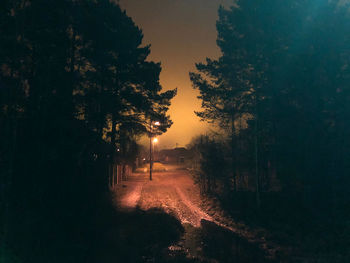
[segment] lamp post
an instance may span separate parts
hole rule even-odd
[[[152,121],[150,121],[150,181],[152,181],[152,177],[153,161],[153,143],[159,142],[158,141],[158,139],[156,138],[153,139],[153,126]],[[161,122],[157,121],[153,123],[155,124],[154,125],[159,126]]]

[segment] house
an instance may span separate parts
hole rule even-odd
[[[164,163],[177,164],[182,164],[190,160],[192,157],[191,151],[190,151],[183,147],[176,147],[178,148],[170,149],[164,149],[159,152],[159,160]]]

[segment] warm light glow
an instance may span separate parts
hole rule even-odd
[[[199,91],[192,88],[192,84],[188,76],[188,72],[194,70],[194,65],[206,57],[217,58],[221,56],[220,50],[216,44],[217,33],[215,25],[218,14],[217,12],[220,5],[228,7],[233,5],[236,1],[232,0],[205,0],[197,1],[193,0],[183,1],[167,1],[151,0],[147,1],[133,0],[119,0],[122,9],[126,9],[128,15],[132,17],[136,24],[140,26],[144,34],[144,43],[152,43],[151,53],[148,59],[162,62],[162,71],[160,77],[160,83],[164,91],[178,87],[178,95],[173,99],[168,112],[173,123],[172,127],[159,137],[159,146],[173,148],[177,142],[181,146],[188,144],[194,135],[205,133],[209,126],[194,114],[194,111],[201,111],[201,101],[196,98],[200,95]],[[153,128],[165,125],[162,121],[155,116],[151,119]],[[145,136],[144,144],[149,144],[149,138]],[[155,121],[160,121],[160,126],[156,126]]]
[[[158,142],[158,138],[154,138],[153,141],[153,143],[157,143]]]
[[[159,126],[161,124],[159,123],[161,122],[157,121],[153,124]]]

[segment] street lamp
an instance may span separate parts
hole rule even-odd
[[[161,122],[157,121],[152,124],[152,121],[150,121],[150,181],[152,180],[152,176],[153,160],[153,144],[158,142],[158,138],[155,137],[154,139],[153,137],[153,124],[157,126],[161,125],[160,124],[160,123]],[[151,139],[153,138],[153,140]]]

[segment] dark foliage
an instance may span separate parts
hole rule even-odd
[[[202,161],[213,169],[202,169],[202,176],[209,178],[222,178],[222,167],[227,168],[225,184],[229,183],[229,192],[217,188],[216,193],[221,198],[232,201],[225,208],[236,210],[247,205],[247,211],[257,210],[261,216],[270,214],[275,211],[290,222],[286,217],[290,212],[314,227],[319,224],[337,234],[350,219],[349,208],[350,200],[347,192],[350,185],[349,168],[350,108],[349,72],[350,38],[348,32],[350,21],[349,7],[347,3],[335,1],[319,1],[297,0],[282,1],[276,0],[265,1],[249,0],[237,2],[237,6],[228,9],[220,8],[217,26],[218,36],[217,43],[223,55],[217,60],[207,59],[205,63],[196,64],[197,72],[190,75],[194,88],[199,90],[203,111],[196,113],[202,120],[210,122],[221,128],[225,139],[221,139],[221,145],[215,147],[223,149],[225,157],[216,164],[206,155],[214,153],[210,144],[201,152]],[[236,193],[254,191],[255,195],[252,202],[243,197],[252,194]],[[293,211],[286,211],[283,207],[293,207]],[[329,234],[330,238],[336,239],[336,235]],[[304,228],[301,233],[307,235]]]
[[[142,46],[142,32],[116,3],[106,0],[97,1],[5,0],[0,3],[0,174],[1,207],[0,214],[0,238],[1,244],[0,261],[39,262],[86,262],[94,243],[95,223],[98,217],[97,207],[105,202],[108,185],[108,166],[118,163],[131,163],[137,152],[136,137],[147,132],[149,120],[154,118],[163,122],[161,128],[164,132],[172,123],[166,113],[176,90],[162,93],[159,82],[160,64],[145,60],[150,52],[150,46]]]

